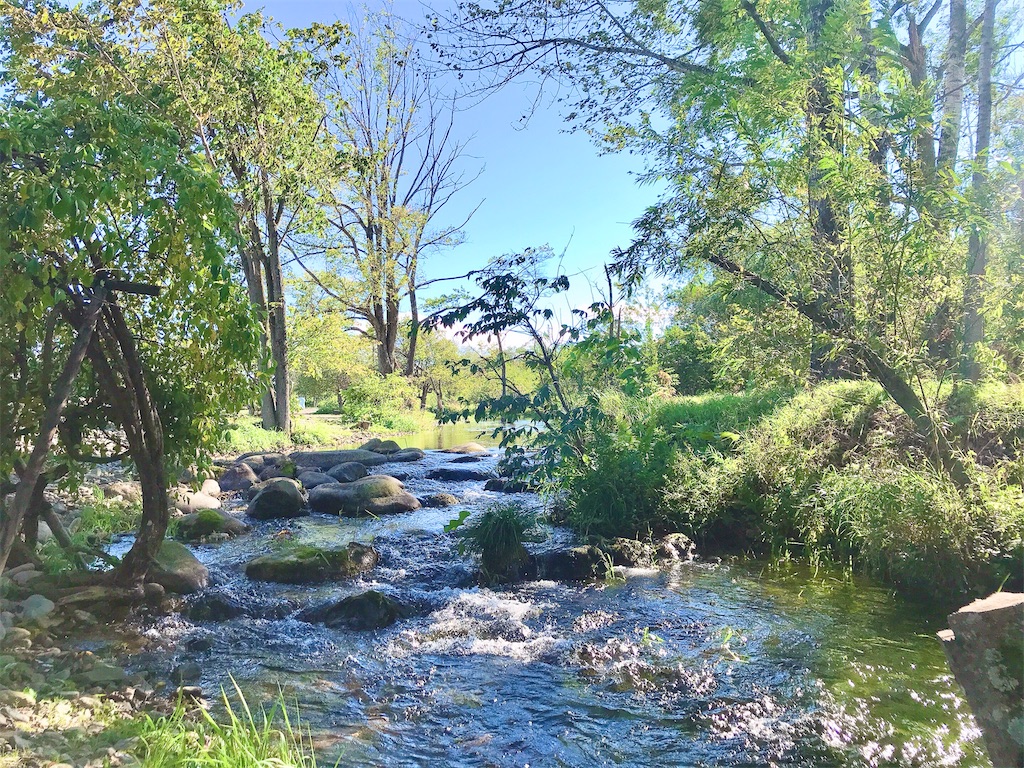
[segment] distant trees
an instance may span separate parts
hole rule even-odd
[[[934,457],[961,485],[969,482],[932,405],[935,383],[955,377],[955,361],[928,349],[927,339],[941,338],[967,351],[979,347],[959,322],[967,284],[967,318],[979,292],[987,296],[985,270],[967,241],[1004,227],[1017,189],[994,181],[1021,178],[1021,166],[995,142],[981,153],[964,150],[966,126],[987,124],[982,106],[993,97],[985,68],[972,54],[990,44],[992,26],[977,34],[995,6],[988,7],[976,24],[965,21],[959,0],[937,0],[926,9],[904,4],[868,8],[827,2],[726,5],[685,0],[656,3],[519,0],[492,5],[464,4],[448,18],[438,17],[436,49],[462,72],[475,71],[499,82],[527,70],[571,82],[581,96],[568,115],[607,148],[639,150],[649,161],[650,175],[670,180],[671,192],[638,222],[638,241],[619,255],[618,265],[627,280],[652,267],[674,273],[707,264],[790,309],[814,332],[808,366],[813,375],[868,375],[880,382],[931,444]],[[984,175],[987,194],[963,181],[976,169]],[[997,103],[1007,110],[1016,108],[1009,89]],[[969,251],[975,274],[967,280]]]
[[[455,194],[470,182],[459,164],[466,144],[453,135],[454,107],[418,63],[415,43],[400,38],[394,18],[377,14],[357,33],[350,47],[352,62],[348,68],[332,70],[323,93],[331,108],[326,127],[338,150],[350,159],[350,165],[317,202],[324,208],[325,224],[323,231],[295,253],[309,276],[353,318],[364,324],[375,341],[378,371],[384,376],[396,371],[412,377],[417,354],[419,303],[417,292],[421,260],[433,251],[459,244],[463,222],[438,224],[440,215]],[[403,361],[397,357],[398,340],[403,327],[411,330]],[[402,316],[402,305],[408,301],[412,324]]]

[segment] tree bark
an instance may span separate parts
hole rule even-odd
[[[966,82],[965,63],[967,40],[966,0],[950,0],[949,39],[945,60],[945,73],[943,85],[943,104],[939,150],[937,163],[939,170],[950,170],[954,168],[958,152]]]
[[[75,380],[87,355],[106,295],[106,289],[101,285],[96,286],[84,311],[76,338],[60,376],[54,385],[32,452],[20,476],[14,499],[0,523],[0,574],[4,571],[10,553],[19,532],[23,518],[30,505],[38,481],[41,475],[62,415],[72,391]]]
[[[984,221],[988,214],[987,167],[991,133],[992,111],[992,81],[994,28],[996,0],[985,0],[981,33],[978,86],[978,118],[974,173],[972,179],[972,191],[980,212],[973,225],[969,237],[967,278],[964,294],[965,309],[961,377],[976,382],[980,378],[981,372],[977,351],[985,336],[985,320],[983,314],[984,284],[987,267],[988,235]]]
[[[811,223],[811,241],[817,263],[815,292],[821,301],[820,312],[838,317],[845,313],[852,269],[842,251],[839,218],[835,201],[824,180],[822,162],[828,155],[842,153],[841,122],[836,94],[829,82],[829,70],[838,63],[832,57],[816,65],[817,71],[810,84],[807,113],[809,152],[808,198]],[[839,374],[840,364],[833,351],[833,344],[816,340],[811,351],[811,379],[818,380],[835,378]],[[814,0],[810,6],[809,43],[812,51],[822,46],[826,20],[834,5],[833,0]]]

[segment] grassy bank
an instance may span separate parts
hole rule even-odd
[[[323,415],[296,416],[293,420],[293,429],[291,435],[263,429],[258,418],[246,416],[233,419],[227,426],[222,439],[216,447],[217,452],[231,455],[255,451],[279,451],[291,448],[312,447],[333,447],[351,445],[363,442],[372,435],[384,438],[436,427],[436,420],[431,412],[415,410],[401,413],[385,423],[372,421],[365,429],[358,428],[350,421],[339,416]]]
[[[799,392],[774,391],[687,397],[651,405],[612,435],[598,436],[588,469],[570,481],[571,520],[578,529],[605,535],[641,535],[676,530],[688,533],[708,548],[826,558],[884,578],[905,591],[954,599],[1006,585],[1021,587],[1024,522],[1024,386],[990,385],[962,390],[942,402],[943,417],[971,458],[975,487],[961,493],[928,463],[926,447],[907,419],[874,384],[862,382],[838,382]]]

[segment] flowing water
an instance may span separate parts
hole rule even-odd
[[[978,733],[934,635],[942,621],[874,584],[829,572],[750,561],[682,564],[659,570],[628,570],[610,584],[534,582],[494,590],[475,585],[471,558],[458,554],[457,541],[443,526],[463,509],[477,511],[503,496],[483,491],[481,482],[441,483],[423,478],[428,469],[447,464],[454,456],[432,452],[424,462],[381,467],[407,476],[406,484],[416,496],[446,490],[462,498],[461,505],[375,519],[348,520],[320,516],[259,523],[250,536],[194,549],[211,570],[212,587],[182,615],[156,619],[142,629],[156,641],[131,662],[135,667],[168,672],[186,660],[200,663],[208,695],[236,680],[251,702],[272,702],[282,691],[314,733],[321,763],[360,766],[987,766]],[[252,583],[242,573],[246,559],[270,551],[277,535],[321,546],[371,540],[382,556],[378,568],[355,581],[313,587]],[[299,608],[369,589],[377,589],[415,607],[415,616],[382,630],[358,632],[304,623],[294,617]],[[565,545],[572,534],[554,528],[540,548]],[[496,455],[458,467],[493,468]],[[522,493],[511,498],[536,507],[538,498]]]

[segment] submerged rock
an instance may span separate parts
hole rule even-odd
[[[420,503],[423,507],[430,508],[441,508],[453,506],[459,504],[460,500],[455,496],[449,493],[442,493],[431,494],[422,499]]]
[[[426,476],[429,479],[457,482],[466,481],[484,481],[495,479],[493,473],[468,468],[458,467],[442,467],[429,471]]]
[[[484,489],[488,491],[507,493],[523,493],[532,490],[528,484],[521,480],[500,477],[492,478],[485,483]]]
[[[348,449],[344,450],[320,451],[308,451],[291,453],[289,457],[297,467],[308,468],[324,471],[344,463],[357,462],[367,466],[375,466],[387,462],[389,458],[375,452],[359,449]]]
[[[379,555],[373,547],[352,541],[345,549],[329,550],[306,546],[301,546],[282,552],[255,558],[245,565],[245,574],[253,580],[283,583],[309,583],[348,578],[371,569],[376,565]]]
[[[186,546],[173,540],[165,540],[155,558],[155,565],[149,576],[150,580],[162,586],[169,591],[184,594],[199,591],[207,586],[209,575],[208,570],[198,560]]]
[[[221,476],[218,482],[222,491],[227,492],[243,491],[247,490],[254,485],[259,482],[258,476],[248,464],[242,463],[238,463],[228,468]]]
[[[351,483],[334,483],[321,485],[310,491],[309,504],[314,511],[324,514],[339,514],[345,516],[380,515],[414,510],[420,507],[419,501],[405,490],[403,484],[395,478],[384,475],[369,475]]]
[[[481,455],[473,454],[462,455],[455,458],[450,461],[451,464],[458,464],[477,463],[483,461],[485,457]]]
[[[177,524],[177,537],[186,541],[195,541],[214,534],[224,534],[231,537],[243,534],[249,531],[250,527],[232,516],[220,510],[210,509],[197,512],[178,519]]]
[[[326,474],[334,481],[344,483],[353,482],[367,476],[369,474],[365,465],[357,462],[347,462],[335,466],[328,470]]]
[[[607,578],[612,568],[611,558],[599,547],[592,545],[585,545],[568,549],[546,552],[533,558],[539,578],[557,580],[582,580]]]
[[[388,596],[375,590],[371,590],[360,594],[348,596],[336,602],[304,610],[298,614],[299,620],[311,623],[322,623],[331,628],[344,628],[356,630],[367,630],[383,628],[411,615],[413,610]]]
[[[260,520],[279,518],[292,518],[308,514],[308,510],[304,508],[302,495],[295,482],[288,479],[279,479],[269,483],[261,489],[248,506],[247,513],[250,517]]]

